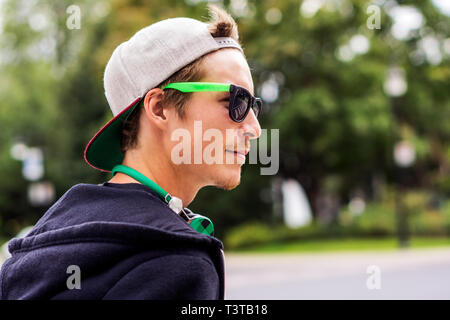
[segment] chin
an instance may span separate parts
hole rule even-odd
[[[238,186],[240,184],[241,172],[241,166],[236,167],[234,164],[232,168],[221,168],[220,172],[217,173],[214,178],[215,183],[213,184],[217,187],[221,189],[227,190],[231,190]]]

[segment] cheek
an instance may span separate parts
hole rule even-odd
[[[188,152],[185,156],[190,159],[190,164],[194,164],[200,168],[204,165],[211,167],[210,164],[205,163],[205,157],[216,159],[223,164],[227,163],[226,158],[227,155],[225,151],[226,148],[234,149],[239,143],[237,136],[238,131],[234,125],[235,123],[228,117],[228,109],[223,103],[213,102],[209,104],[205,103],[191,103],[186,106],[185,113],[183,119],[177,118],[171,119],[170,124],[170,132],[183,132],[182,136],[189,135],[185,141],[190,147]],[[180,143],[180,139],[169,142],[170,151]],[[216,155],[216,151],[223,153]],[[182,151],[180,155],[184,155]]]
[[[215,143],[218,147],[226,145],[227,133],[232,132],[229,120],[227,109],[222,106],[215,106],[211,108],[205,105],[202,111],[196,110],[192,114],[187,124],[192,135],[192,144],[196,143],[197,147],[199,145],[203,146],[203,149],[212,143]]]
[[[202,102],[202,103],[198,102],[194,99],[185,105],[184,114],[184,119],[186,123],[186,126],[194,122],[192,121],[198,121],[203,119],[206,115],[210,114],[210,112],[209,108],[210,104]]]
[[[221,101],[221,102],[214,99],[203,101],[191,100],[191,102],[186,105],[185,113],[185,117],[188,122],[192,122],[195,120],[202,121],[205,127],[213,126],[216,125],[219,129],[221,121],[229,119],[228,112],[228,106],[226,102]]]

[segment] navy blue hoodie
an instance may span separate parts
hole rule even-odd
[[[190,227],[184,219],[172,211],[156,193],[145,185],[135,183],[119,184],[106,182],[98,185],[88,184],[78,184],[69,189],[45,214],[26,237],[12,239],[9,244],[9,250],[12,256],[4,263],[0,272],[0,299],[6,299],[220,299],[224,299],[224,267],[223,244],[217,238],[199,233]],[[72,266],[78,267],[79,290],[68,284],[76,273]]]

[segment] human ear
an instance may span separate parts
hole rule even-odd
[[[162,129],[166,126],[167,120],[166,114],[167,110],[163,106],[164,91],[158,88],[154,88],[147,93],[144,98],[144,111],[145,115],[153,124]]]

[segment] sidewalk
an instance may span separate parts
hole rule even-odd
[[[226,254],[226,299],[233,299],[450,299],[450,248],[432,248],[428,249],[413,249],[383,252],[359,252],[304,254]],[[367,280],[374,275],[373,268],[379,271],[380,289],[368,289]]]

